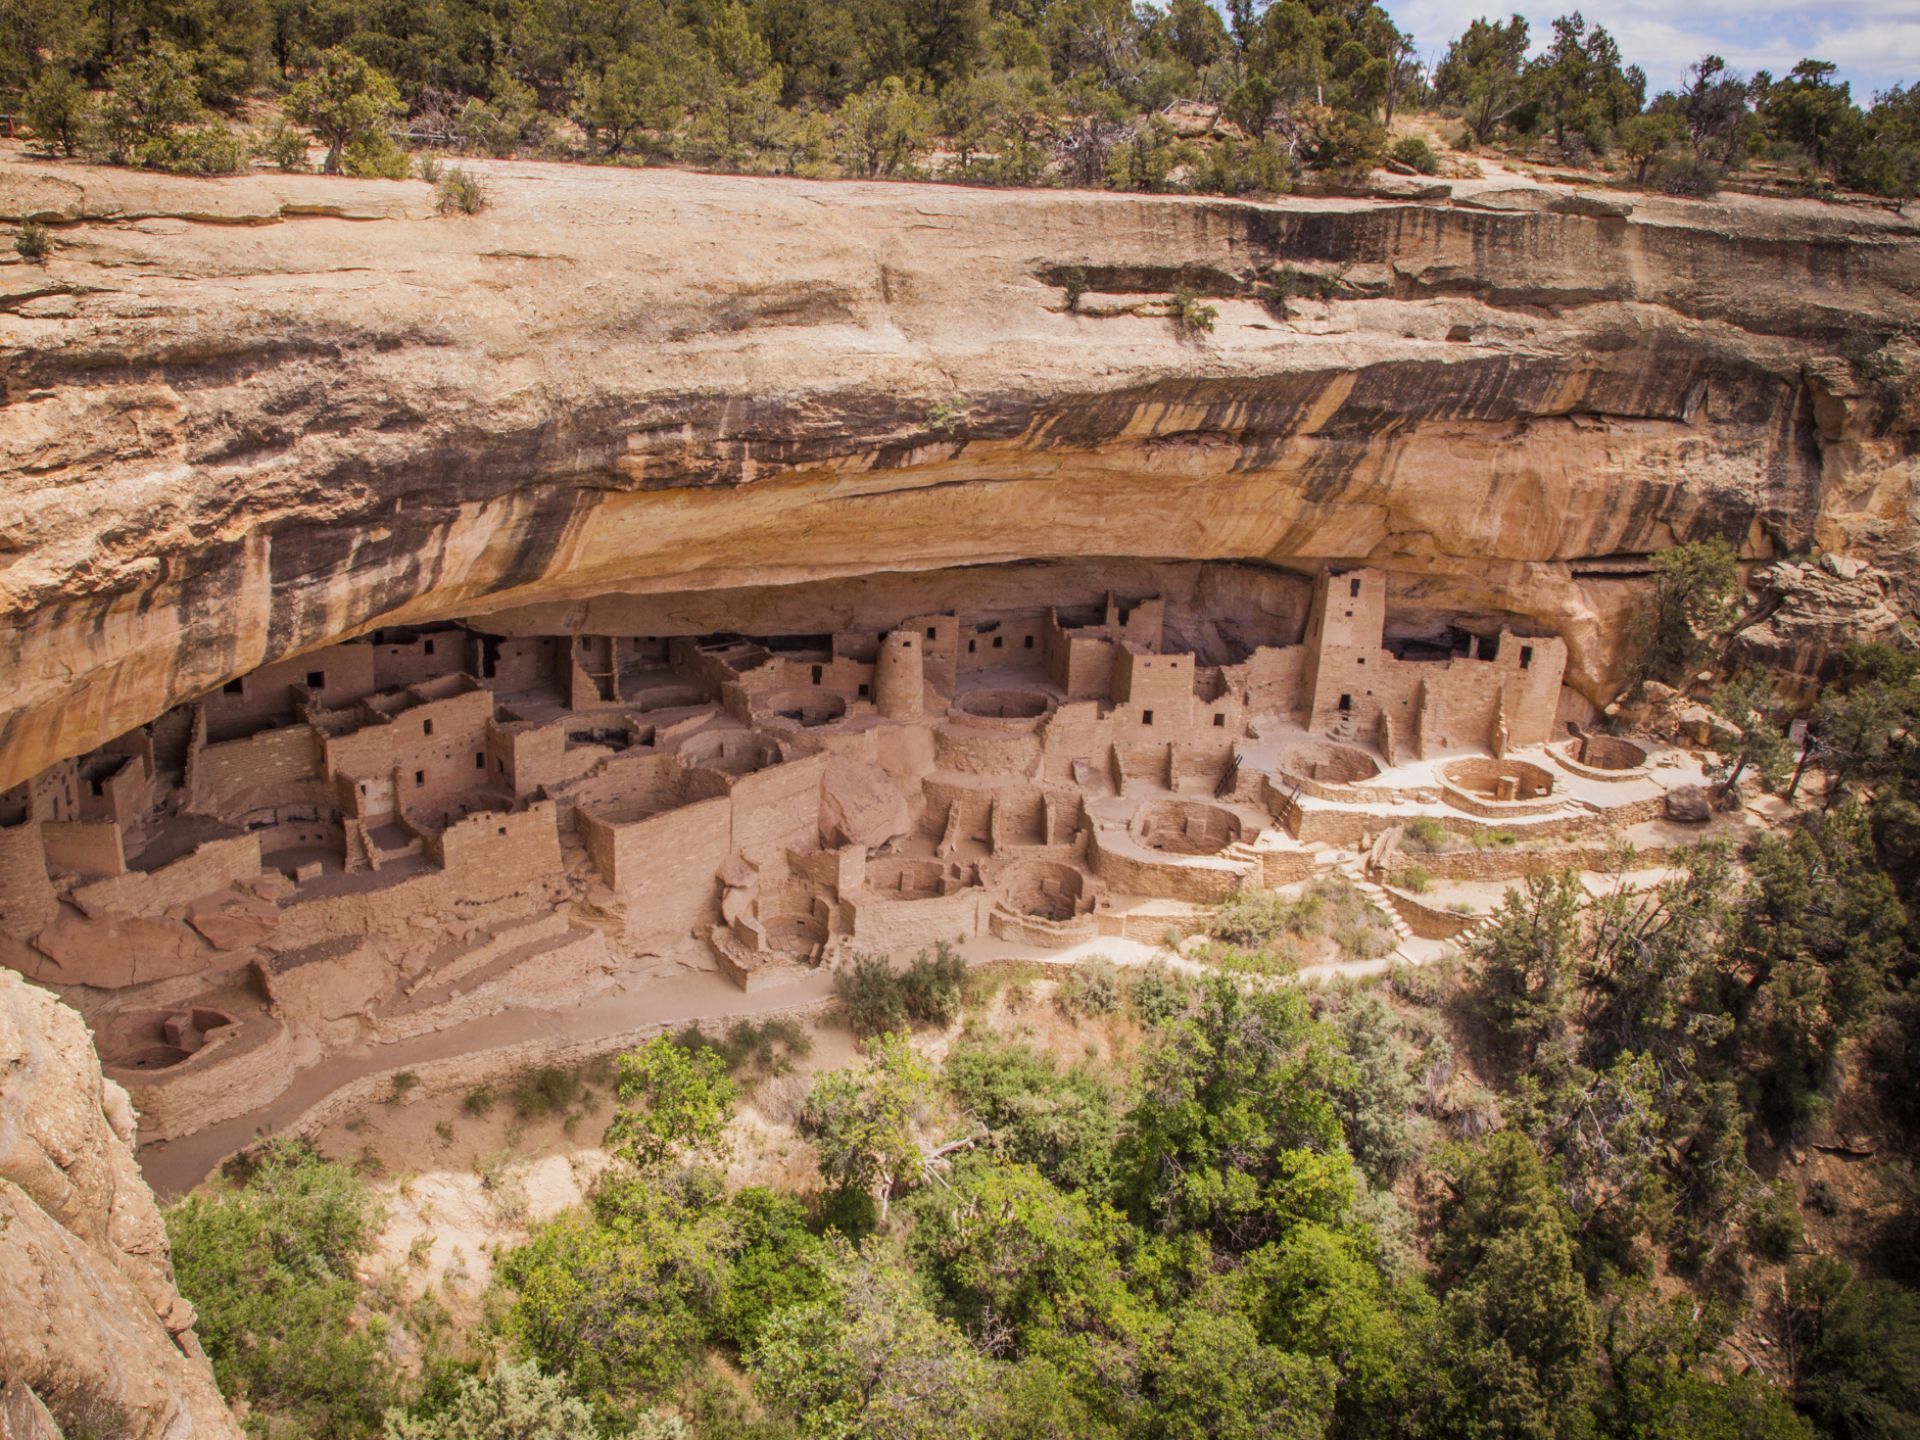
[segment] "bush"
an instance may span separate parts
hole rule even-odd
[[[834,991],[847,1024],[860,1038],[902,1030],[909,1022],[906,1000],[900,979],[885,956],[856,952],[848,962],[837,969],[834,976]]]
[[[960,1013],[966,977],[966,962],[947,942],[938,942],[932,954],[922,951],[899,978],[902,999],[907,1016],[914,1022],[944,1026],[952,1023]]]
[[[1505,849],[1514,847],[1518,842],[1517,834],[1509,830],[1498,828],[1482,828],[1469,832],[1468,839],[1473,847],[1483,849]]]
[[[487,207],[489,200],[485,186],[477,175],[459,166],[451,166],[441,175],[436,186],[438,211],[443,215],[454,213],[476,215]]]
[[[1122,989],[1119,969],[1111,959],[1103,955],[1092,955],[1074,964],[1056,992],[1056,1000],[1061,1009],[1071,1015],[1086,1017],[1110,1014],[1118,1010],[1122,1002]]]
[[[1717,195],[1725,178],[1725,171],[1718,165],[1697,155],[1680,154],[1660,157],[1650,165],[1648,179],[1653,188],[1664,194],[1690,198],[1710,198]]]
[[[29,217],[22,221],[14,241],[14,247],[18,255],[24,260],[34,263],[43,263],[53,250],[53,242],[48,228],[36,219]]]
[[[528,1121],[563,1113],[571,1109],[583,1096],[584,1088],[576,1072],[558,1067],[548,1066],[528,1070],[517,1077],[507,1092],[507,1099],[517,1120]]]
[[[1395,879],[1405,889],[1416,895],[1427,894],[1432,888],[1432,874],[1424,867],[1416,864],[1404,867],[1397,872]]]
[[[178,1288],[198,1311],[197,1330],[224,1395],[248,1405],[254,1433],[272,1437],[343,1436],[371,1433],[394,1398],[396,1384],[380,1322],[360,1323],[356,1264],[372,1250],[378,1216],[363,1184],[347,1167],[323,1160],[308,1147],[275,1142],[259,1152],[244,1183],[198,1192],[166,1212]]]
[[[281,122],[257,137],[254,147],[255,154],[271,162],[281,171],[291,173],[302,173],[308,170],[308,138],[304,133]]]
[[[1202,301],[1192,289],[1183,287],[1175,290],[1168,300],[1169,312],[1178,330],[1186,336],[1213,332],[1218,314],[1217,307]]]
[[[1066,309],[1070,313],[1077,313],[1081,302],[1090,287],[1084,269],[1077,267],[1069,267],[1061,273],[1060,280],[1063,291]]]
[[[1134,1014],[1143,1024],[1151,1026],[1163,1024],[1184,1014],[1188,1008],[1190,987],[1184,977],[1167,965],[1155,963],[1134,971],[1128,990],[1128,1003]]]
[[[248,167],[251,149],[243,137],[217,121],[182,128],[150,142],[139,150],[139,164],[171,173],[209,177],[238,173]]]
[[[22,101],[23,115],[36,138],[46,150],[73,157],[97,122],[96,108],[85,86],[64,69],[49,67],[28,86]]]
[[[415,176],[420,180],[431,185],[437,185],[442,178],[445,168],[438,156],[431,154],[422,154],[415,161]]]
[[[516,1440],[595,1440],[599,1434],[587,1405],[568,1394],[564,1377],[543,1375],[535,1361],[499,1364],[487,1376],[466,1375],[445,1407],[417,1415],[389,1409],[385,1421],[385,1440],[472,1440],[473,1436],[512,1437]]]
[[[1438,158],[1425,138],[1418,136],[1405,136],[1395,143],[1389,153],[1391,159],[1423,175],[1436,175],[1438,168]]]
[[[387,135],[378,133],[354,139],[343,151],[340,164],[341,173],[350,177],[401,180],[408,178],[411,171],[410,156]]]
[[[1446,848],[1450,834],[1438,818],[1430,816],[1418,816],[1408,822],[1403,831],[1402,848],[1423,853],[1439,853]]]
[[[1290,902],[1272,891],[1254,889],[1238,891],[1217,908],[1208,932],[1213,938],[1238,946],[1268,946],[1284,935],[1307,937],[1320,934],[1324,931],[1323,901],[1314,895]]]
[[[1746,1232],[1750,1245],[1756,1254],[1767,1260],[1783,1263],[1800,1246],[1804,1238],[1801,1220],[1792,1183],[1784,1178],[1777,1180],[1755,1199],[1747,1219]]]

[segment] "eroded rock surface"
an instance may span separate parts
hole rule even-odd
[[[35,1414],[47,1414],[82,1433],[182,1440],[240,1436],[192,1336],[193,1311],[174,1288],[164,1227],[133,1159],[133,1113],[124,1091],[102,1078],[91,1038],[77,1013],[0,967],[0,1257],[0,1358],[7,1373],[6,1422],[32,1437]]]
[[[1238,558],[1299,569],[1361,560],[1391,573],[1398,612],[1519,615],[1569,640],[1571,684],[1602,700],[1644,554],[1678,538],[1720,533],[1756,558],[1821,546],[1913,574],[1917,419],[1907,390],[1884,380],[1920,316],[1920,246],[1911,220],[1809,204],[1636,199],[1628,216],[1581,206],[1471,208],[1471,185],[1444,201],[1304,199],[1269,205],[1152,197],[749,179],[528,164],[483,166],[494,203],[478,218],[433,217],[424,185],[301,177],[198,181],[0,159],[0,210],[60,221],[52,264],[1,269],[0,600],[10,622],[0,667],[0,784],[13,783],[260,664],[385,624],[583,602],[611,592],[664,598],[660,609],[814,582],[1033,560]],[[1288,265],[1341,275],[1346,299],[1292,301],[1282,318],[1252,298],[1257,276]],[[1180,335],[1158,302],[1178,283],[1213,293],[1220,317],[1210,336]],[[1072,314],[1059,277],[1077,267],[1090,291]]]

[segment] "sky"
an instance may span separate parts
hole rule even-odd
[[[1536,48],[1550,37],[1552,19],[1579,7],[1590,22],[1604,24],[1619,42],[1625,62],[1639,64],[1648,75],[1649,95],[1681,85],[1687,65],[1703,54],[1718,53],[1743,75],[1763,67],[1783,76],[1800,58],[1814,57],[1838,64],[1838,78],[1851,82],[1855,98],[1865,104],[1875,92],[1920,80],[1920,0],[1828,0],[1824,3],[1775,5],[1762,0],[1566,0],[1556,5],[1523,0],[1494,4],[1484,0],[1381,0],[1398,26],[1413,34],[1423,58],[1437,63],[1449,40],[1476,18],[1520,13],[1529,21]]]

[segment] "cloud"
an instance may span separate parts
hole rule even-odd
[[[1531,0],[1486,3],[1481,0],[1384,0],[1399,26],[1412,31],[1423,53],[1437,60],[1449,41],[1476,18],[1520,13],[1528,19],[1537,45],[1550,36],[1552,19],[1576,8],[1613,33],[1627,62],[1641,65],[1654,92],[1680,84],[1687,65],[1705,53],[1718,53],[1743,73],[1766,67],[1778,76],[1808,56],[1834,61],[1861,101],[1893,85],[1920,81],[1920,20],[1913,0],[1831,0],[1809,5],[1766,7],[1743,0],[1602,0],[1595,3],[1538,4]]]

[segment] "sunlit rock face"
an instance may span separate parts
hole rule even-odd
[[[487,166],[493,206],[473,219],[433,216],[427,186],[292,176],[211,183],[0,160],[0,212],[67,220],[51,265],[4,272],[0,527],[9,633],[0,663],[0,784],[11,784],[261,664],[389,623],[527,612],[555,630],[608,603],[646,610],[646,633],[829,626],[839,611],[928,608],[903,592],[978,568],[1244,560],[1302,573],[1357,560],[1386,571],[1403,618],[1514,617],[1567,638],[1570,685],[1606,699],[1647,553],[1678,539],[1721,534],[1754,560],[1820,548],[1877,563],[1912,607],[1920,412],[1897,367],[1920,314],[1920,234],[1909,220],[1806,203],[1635,201],[1629,216],[1491,208],[1463,182],[1451,202],[1303,199],[1268,206],[1171,198],[777,181],[520,164]],[[1336,298],[1263,305],[1256,285],[1286,266],[1340,276]],[[1214,297],[1214,330],[1183,333],[1162,302],[1180,284]],[[1089,288],[1071,309],[1065,284],[1076,269]]]

